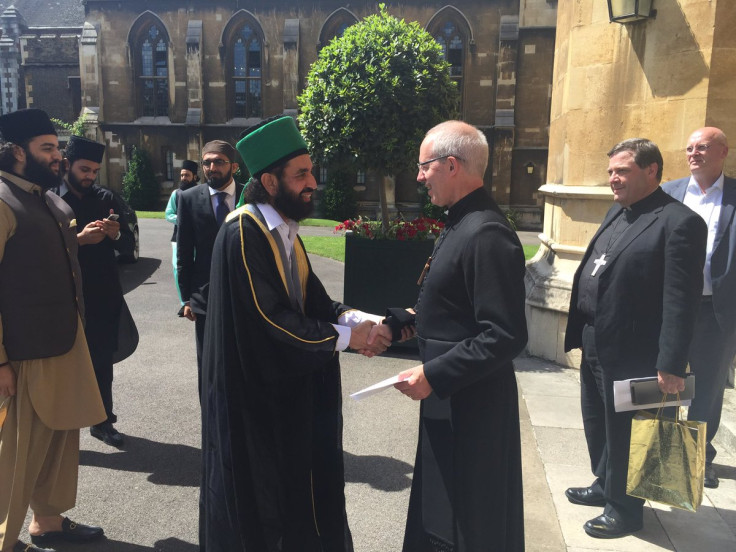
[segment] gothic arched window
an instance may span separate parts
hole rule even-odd
[[[452,21],[447,20],[433,35],[442,47],[445,59],[450,63],[450,77],[457,82],[458,90],[462,90],[463,71],[464,67],[465,41],[458,28],[457,24]]]
[[[441,45],[445,59],[450,65],[450,76],[457,84],[458,90],[462,98],[468,46],[472,33],[467,20],[461,12],[452,6],[447,6],[436,13],[427,25],[427,30],[435,39]]]
[[[227,58],[228,68],[228,86],[229,92],[230,118],[250,118],[263,116],[262,86],[263,52],[263,42],[259,34],[249,22],[240,25],[230,38],[229,54]]]
[[[141,26],[132,47],[136,60],[136,86],[138,90],[139,104],[139,113],[143,116],[153,117],[168,116],[169,112],[169,82],[168,49],[169,40],[166,31],[156,22],[147,22]]]
[[[356,16],[351,12],[344,8],[339,8],[332,13],[326,20],[320,32],[319,38],[318,49],[328,44],[334,38],[342,36],[346,29],[354,24],[358,21]]]

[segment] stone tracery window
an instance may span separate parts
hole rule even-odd
[[[319,38],[318,49],[325,46],[334,38],[342,36],[347,28],[355,24],[358,20],[354,14],[345,8],[339,8],[332,13],[326,20],[320,32]]]
[[[434,38],[439,42],[442,47],[445,59],[450,63],[450,76],[457,83],[458,89],[462,91],[465,50],[465,38],[461,33],[456,23],[450,20],[446,20],[433,34]]]
[[[426,26],[427,31],[435,38],[442,48],[445,59],[450,65],[449,69],[451,78],[457,83],[461,98],[464,98],[463,88],[469,53],[469,48],[474,43],[470,23],[461,11],[452,6],[446,6],[434,14]]]
[[[143,26],[136,43],[132,45],[137,59],[136,67],[139,102],[139,112],[142,116],[153,117],[169,116],[169,79],[168,56],[168,36],[158,23],[154,22]]]
[[[239,118],[262,117],[263,112],[262,93],[262,67],[263,59],[262,52],[263,48],[262,41],[259,35],[249,23],[245,23],[233,34],[229,59],[229,79],[231,114],[232,118]]]

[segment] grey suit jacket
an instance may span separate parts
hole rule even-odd
[[[711,273],[713,289],[713,301],[716,318],[721,328],[727,335],[736,331],[736,226],[733,219],[736,212],[736,179],[725,176],[721,211],[718,222],[711,261]],[[662,185],[663,190],[677,200],[683,202],[690,177],[669,181]]]

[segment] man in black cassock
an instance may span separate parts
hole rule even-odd
[[[247,130],[237,147],[252,177],[245,191],[246,204],[230,214],[218,233],[213,252],[203,358],[202,426],[203,430],[203,473],[200,502],[200,550],[211,552],[346,552],[354,550],[345,512],[340,373],[337,351],[350,347],[370,356],[390,345],[390,327],[376,324],[380,319],[332,301],[312,269],[298,234],[298,221],[309,215],[316,185],[305,143],[291,117],[278,117]]]
[[[85,333],[100,392],[107,416],[106,420],[89,428],[91,435],[111,446],[120,447],[124,444],[124,436],[112,425],[118,421],[113,408],[113,397],[112,392],[114,355],[119,346],[118,339],[121,316],[130,316],[124,301],[115,252],[132,250],[135,239],[118,199],[110,191],[95,184],[97,180],[105,150],[105,145],[79,136],[71,136],[65,150],[64,165],[66,173],[60,187],[54,190],[74,211],[78,228],[79,262],[81,267],[86,314]],[[118,216],[115,220],[109,218],[112,213]]]
[[[465,552],[490,551],[511,552],[524,550],[521,450],[517,388],[512,361],[523,349],[527,341],[524,280],[525,266],[522,246],[500,209],[482,186],[488,159],[488,145],[483,133],[461,121],[448,121],[429,130],[420,148],[417,180],[425,185],[433,204],[448,208],[448,220],[426,268],[416,307],[416,328],[422,365],[401,373],[397,389],[415,400],[421,400],[419,437],[403,551],[408,552],[442,551]]]

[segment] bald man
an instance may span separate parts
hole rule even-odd
[[[706,127],[695,131],[690,137],[685,149],[691,176],[663,184],[663,190],[699,214],[709,226],[704,277],[703,295],[689,357],[690,368],[696,375],[696,394],[689,411],[689,420],[707,421],[705,487],[718,488],[719,481],[712,463],[717,453],[711,441],[718,431],[727,376],[735,355],[736,319],[736,228],[734,213],[736,209],[736,179],[725,177],[723,170],[728,151],[727,138],[723,131],[714,127]]]

